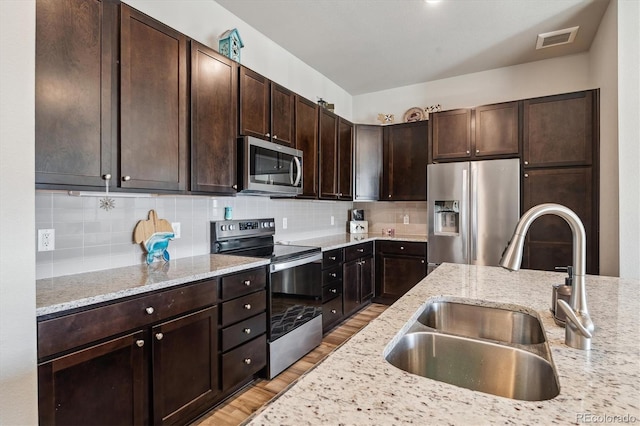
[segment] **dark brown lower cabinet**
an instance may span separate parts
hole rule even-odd
[[[44,425],[101,425],[148,424],[148,345],[145,345],[145,333],[142,330],[65,355],[38,365],[39,398],[39,424]]]
[[[201,412],[205,407],[210,406],[220,392],[218,368],[218,341],[217,336],[218,308],[214,306],[192,314],[157,325],[152,328],[152,348],[153,416],[155,424],[168,424],[185,423]]]
[[[572,167],[565,168],[529,169],[524,171],[523,186],[523,212],[536,205],[544,203],[559,203],[571,209],[579,216],[585,228],[587,247],[587,256],[586,273],[591,274],[599,274],[598,231],[598,206],[592,167]],[[572,234],[569,226],[562,218],[552,215],[545,215],[534,222],[527,234],[522,267],[531,269],[552,270],[557,266],[572,265]]]
[[[343,306],[345,316],[349,316],[361,309],[370,302],[373,295],[373,243],[365,243],[345,248],[345,262],[343,268]]]
[[[381,241],[376,244],[376,301],[382,303],[391,303],[401,297],[416,284],[426,276],[427,272],[426,253],[427,247],[426,243],[394,241]]]

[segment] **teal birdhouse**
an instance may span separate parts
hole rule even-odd
[[[237,29],[235,28],[230,30],[229,30],[222,34],[219,39],[219,52],[235,61],[240,62],[241,56],[241,49],[244,45]]]

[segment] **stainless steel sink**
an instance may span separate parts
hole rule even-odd
[[[532,401],[552,399],[559,394],[559,385],[552,363],[534,353],[514,347],[462,337],[431,332],[417,332],[404,335],[393,348],[386,358],[389,363],[410,373],[477,391],[514,399]]]
[[[545,342],[545,335],[537,318],[527,313],[476,304],[466,304],[449,301],[436,301],[428,304],[418,318],[418,322],[429,327],[444,332],[474,338],[480,338],[520,344],[536,344]]]

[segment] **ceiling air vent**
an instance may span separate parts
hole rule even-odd
[[[548,47],[571,43],[573,42],[576,36],[579,26],[569,28],[545,33],[539,34],[537,38],[536,49],[540,49]]]

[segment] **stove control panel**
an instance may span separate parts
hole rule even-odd
[[[223,240],[264,236],[273,236],[275,233],[275,218],[266,218],[264,219],[224,220],[226,221],[211,222],[211,243]]]

